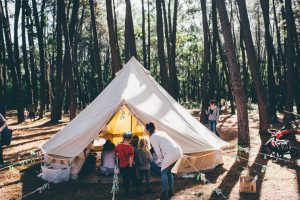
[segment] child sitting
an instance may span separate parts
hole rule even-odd
[[[129,130],[123,134],[123,139],[124,139],[123,143],[118,144],[115,149],[115,152],[119,159],[119,166],[120,170],[123,180],[123,187],[125,191],[125,196],[128,197],[129,195],[130,186],[130,182],[132,182],[133,186],[135,186],[138,193],[138,187],[137,189],[138,184],[137,177],[135,171],[133,167],[134,149],[130,144],[130,143],[132,139],[132,134]]]
[[[138,144],[138,148],[135,155],[136,156],[135,161],[136,159],[136,167],[138,171],[139,182],[139,186],[140,188],[142,184],[145,177],[148,193],[151,193],[150,174],[150,163],[151,163],[153,159],[151,154],[149,150],[150,148],[150,144],[148,138],[144,137],[143,137],[139,140]]]
[[[103,146],[103,148],[101,156],[101,162],[99,174],[108,176],[109,175],[113,175],[114,173],[114,169],[116,164],[116,160],[115,156],[113,152],[115,148],[115,145],[109,140],[107,140]]]

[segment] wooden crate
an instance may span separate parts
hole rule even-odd
[[[243,193],[256,193],[256,186],[257,176],[253,177],[249,176],[241,176],[240,179],[240,192]]]

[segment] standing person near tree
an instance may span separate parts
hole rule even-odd
[[[1,113],[0,114],[0,168],[3,167],[4,163],[3,162],[3,156],[2,141],[2,133],[5,128],[7,128],[6,120],[5,119]]]
[[[216,126],[219,119],[219,109],[216,105],[216,102],[213,100],[210,101],[210,106],[209,106],[207,111],[206,112],[207,116],[208,114],[208,118],[210,129],[211,131],[215,133],[218,137],[220,137],[219,133],[217,131]]]
[[[157,156],[157,160],[160,161],[161,165],[161,172],[162,190],[161,199],[166,199],[174,195],[174,179],[171,170],[175,164],[183,155],[181,147],[169,136],[164,132],[160,131],[155,131],[155,126],[153,122],[149,122],[151,123],[146,124],[146,129],[148,133],[149,131],[150,137],[150,142]]]

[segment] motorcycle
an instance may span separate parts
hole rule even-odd
[[[291,146],[289,140],[280,140],[274,135],[262,146],[261,153],[269,155],[271,155],[271,154],[276,157],[280,157],[283,158],[285,154],[290,154],[291,158],[294,159],[298,158],[299,154],[297,148]]]

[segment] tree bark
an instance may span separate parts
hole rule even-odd
[[[134,30],[133,23],[132,13],[131,9],[131,5],[130,0],[125,0],[126,6],[125,26],[125,62],[129,61],[129,59],[133,56],[137,58],[136,46]]]
[[[201,85],[201,89],[202,103],[201,110],[200,121],[203,123],[207,123],[207,119],[206,110],[209,104],[208,93],[208,86],[207,88],[208,82],[208,71],[210,56],[210,49],[208,36],[209,32],[209,29],[206,12],[206,0],[201,0],[202,21],[203,26],[204,42],[204,59],[202,69],[202,74],[201,81],[202,79]]]
[[[70,108],[70,120],[72,120],[76,115],[76,99],[74,83],[73,76],[73,69],[72,52],[72,48],[70,43],[69,32],[67,25],[65,10],[65,5],[64,0],[58,0],[58,17],[61,17],[61,20],[64,38],[65,44],[65,61],[64,66],[66,69],[66,77],[68,81],[69,87],[67,91],[69,94],[70,100],[69,98],[70,105],[69,110]]]
[[[38,89],[37,84],[38,86],[37,79],[37,72],[34,59],[34,51],[35,49],[33,37],[33,23],[30,15],[31,11],[30,6],[29,8],[28,4],[26,9],[29,14],[28,15],[26,19],[26,23],[28,28],[27,31],[28,36],[29,52],[30,70],[32,84],[33,96],[36,97],[38,96]],[[34,98],[34,106],[35,110],[38,103],[38,98]]]
[[[116,73],[121,69],[120,61],[120,58],[118,53],[117,44],[116,31],[114,27],[114,22],[112,10],[112,4],[111,0],[106,0],[107,19],[107,22],[109,34],[109,40],[111,56],[111,59],[112,75],[114,78],[115,74]]]
[[[176,43],[177,25],[177,18],[178,4],[178,0],[174,0],[173,24],[173,28],[168,30],[170,30],[170,42],[171,46],[170,53],[171,58],[170,73],[170,84],[172,88],[172,95],[175,100],[178,100],[179,98],[179,87],[177,74],[176,59]]]
[[[3,25],[2,27],[3,22],[2,15],[2,10],[0,6],[0,103],[0,112],[4,117],[6,114],[6,103],[7,105],[6,98],[6,92],[7,88],[6,77],[6,57],[5,44],[3,32]]]
[[[294,99],[295,87],[294,89],[295,79],[295,75],[294,77],[295,71],[295,67],[294,63],[295,59],[295,49],[294,40],[295,36],[293,31],[293,27],[292,23],[294,23],[293,16],[293,12],[292,7],[291,0],[285,0],[285,10],[286,18],[287,38],[286,61],[287,67],[287,92],[285,106],[285,110],[289,112],[293,112]],[[292,114],[285,112],[284,117],[284,121],[286,122],[291,121],[293,117]]]
[[[157,28],[156,26],[157,32],[157,42],[158,54],[158,58],[160,66],[160,70],[161,84],[168,92],[168,82],[169,84],[168,77],[168,73],[165,62],[164,42],[163,24],[162,17],[162,4],[161,0],[156,0],[156,18]]]
[[[46,98],[45,93],[46,89],[45,84],[45,57],[43,39],[43,29],[42,22],[40,24],[39,16],[38,18],[38,13],[37,9],[36,0],[32,0],[33,14],[36,28],[37,32],[38,44],[39,48],[40,66],[40,101],[39,118],[43,118],[45,106],[45,102]],[[42,21],[44,21],[43,14],[41,16]],[[42,0],[44,5],[44,1],[46,0]]]
[[[142,35],[143,51],[143,62],[144,66],[147,70],[148,67],[147,66],[147,57],[146,42],[146,38],[145,23],[145,9],[144,0],[141,0],[142,8]]]
[[[98,93],[101,93],[103,89],[103,82],[101,65],[100,58],[100,51],[98,41],[98,37],[96,23],[96,19],[94,9],[94,0],[89,0],[91,13],[91,18],[93,37],[93,44],[94,60],[95,68],[97,69],[98,73],[98,81],[99,89]]]
[[[276,70],[278,82],[279,89],[278,96],[278,102],[277,107],[278,105],[278,110],[283,110],[284,99],[283,84],[282,69],[284,66],[285,65],[284,56],[281,43],[281,35],[280,30],[278,24],[276,9],[275,4],[275,0],[272,0],[273,4],[273,9],[274,23],[276,30],[277,46],[278,52],[277,50],[278,60],[278,65],[276,65]]]
[[[26,29],[25,31],[26,24],[25,20],[26,16],[26,8],[28,4],[28,0],[23,0],[22,3],[22,43],[23,61],[23,65],[25,73],[26,89],[27,96],[26,101],[26,105],[29,105],[34,106],[34,100],[32,84],[31,79],[30,72],[28,64],[27,46],[26,41]]]
[[[62,21],[61,23],[62,17],[58,14],[56,20],[57,24],[56,25],[56,80],[55,89],[54,104],[53,109],[51,113],[51,121],[55,123],[59,121],[61,119],[62,115],[62,91],[63,87],[62,78],[62,73],[63,63],[62,56],[63,52],[62,33]],[[58,5],[57,3],[57,11],[59,10]]]
[[[5,37],[6,45],[8,60],[8,65],[6,66],[10,67],[12,82],[13,92],[14,90],[13,98],[15,99],[17,107],[18,123],[25,121],[24,112],[21,102],[21,92],[20,81],[18,78],[17,70],[16,70],[13,52],[12,48],[11,35],[9,25],[9,19],[7,15],[5,18],[3,10],[2,1],[0,1],[0,22],[2,22]],[[6,8],[7,10],[7,5]]]
[[[217,0],[217,7],[219,14],[224,37],[228,65],[229,67],[229,73],[232,86],[233,94],[234,95],[237,107],[238,129],[238,142],[240,145],[247,146],[249,145],[249,127],[248,122],[247,101],[241,83],[240,73],[236,55],[232,37],[231,30],[231,25],[230,25],[225,4],[225,1],[221,1]]]
[[[18,79],[21,84],[22,77],[21,79],[21,67],[19,55],[20,54],[19,49],[18,31],[19,19],[20,12],[21,6],[21,1],[19,0],[15,0],[15,6],[14,23],[14,55],[15,65],[17,72]]]
[[[151,37],[150,22],[150,0],[148,0],[147,5],[148,12],[147,15],[148,35],[147,54],[148,52],[147,57],[147,67],[146,69],[150,70],[150,58],[151,54],[150,50],[151,40],[150,42]]]
[[[213,39],[212,37],[211,55],[211,65],[209,71],[209,91],[208,93],[209,99],[215,99],[215,95],[216,87],[215,87],[217,79],[216,77],[217,73],[216,68],[216,63],[217,57],[216,59],[217,53],[217,40],[218,34],[217,15],[216,4],[216,0],[212,0],[212,14],[211,12],[212,18],[212,31]]]
[[[268,79],[268,94],[269,110],[270,114],[269,116],[271,121],[275,121],[277,120],[276,109],[276,104],[277,100],[276,95],[276,87],[274,75],[273,63],[273,59],[272,48],[274,49],[271,36],[270,34],[269,25],[270,21],[269,16],[269,1],[261,0],[260,0],[261,4],[262,12],[264,20],[265,36],[265,41],[267,53]]]
[[[266,133],[268,132],[269,124],[269,120],[267,104],[267,99],[265,95],[266,94],[265,89],[262,82],[261,75],[259,70],[259,66],[257,61],[256,54],[252,38],[248,16],[246,5],[246,1],[244,0],[237,0],[240,16],[241,28],[243,32],[243,36],[242,38],[245,44],[248,58],[248,64],[249,64],[256,95],[257,103],[258,103],[259,115],[260,122],[259,125],[259,129],[261,133]]]

